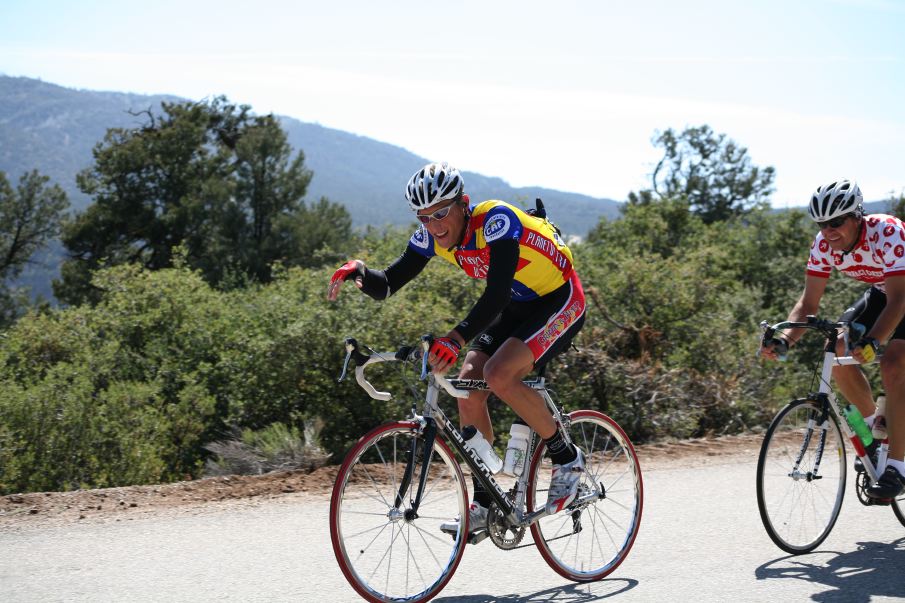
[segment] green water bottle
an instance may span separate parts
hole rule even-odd
[[[870,445],[873,441],[873,436],[862,415],[858,409],[853,404],[849,404],[842,410],[845,418],[851,428],[859,437],[865,447]]]

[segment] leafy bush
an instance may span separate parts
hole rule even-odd
[[[416,342],[423,333],[444,333],[466,313],[483,288],[446,262],[433,261],[417,279],[386,301],[375,302],[347,284],[336,304],[325,301],[325,290],[334,267],[274,269],[274,281],[224,291],[211,288],[198,273],[184,266],[152,271],[128,264],[97,272],[92,283],[100,293],[97,305],[30,312],[0,334],[0,493],[150,483],[203,475],[204,467],[239,470],[227,446],[248,462],[246,470],[260,471],[311,455],[312,439],[303,438],[305,426],[323,418],[317,444],[336,461],[365,431],[386,420],[407,417],[411,404],[397,365],[377,366],[369,375],[377,387],[397,394],[389,403],[372,400],[351,379],[337,384],[346,335],[381,351]],[[548,378],[566,409],[597,408],[616,418],[636,441],[740,432],[766,424],[778,405],[807,389],[821,345],[801,346],[786,364],[761,362],[754,357],[761,333],[758,321],[783,319],[801,291],[809,230],[798,216],[753,212],[736,221],[705,224],[677,203],[650,203],[628,207],[622,220],[601,223],[589,241],[572,246],[589,299],[588,319],[576,342],[582,353],[567,353],[549,366]],[[383,268],[404,249],[409,229],[364,232],[360,249],[346,253]],[[837,316],[861,287],[836,278],[823,302],[825,316]],[[497,434],[505,434],[514,415],[505,404],[491,397],[491,417]],[[456,401],[444,397],[442,407],[456,421]],[[415,390],[424,387],[411,375]]]

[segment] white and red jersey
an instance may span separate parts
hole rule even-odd
[[[807,268],[807,275],[829,278],[833,268],[840,270],[843,274],[876,287],[885,292],[885,277],[905,274],[905,223],[896,217],[884,214],[871,214],[864,217],[865,227],[861,229],[861,237],[851,251],[846,253],[832,250],[822,232],[818,233],[811,247]]]

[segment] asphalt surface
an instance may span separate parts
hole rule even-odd
[[[755,459],[742,458],[698,467],[646,470],[644,510],[639,536],[627,560],[608,578],[594,584],[571,584],[552,571],[533,547],[514,551],[500,551],[489,540],[468,548],[454,578],[433,601],[470,603],[632,601],[791,601],[856,602],[905,600],[905,530],[889,508],[864,508],[850,490],[834,532],[815,553],[792,557],[775,547],[760,524],[755,495]],[[164,512],[133,519],[41,524],[33,522],[0,530],[0,602],[90,601],[298,601],[339,602],[360,600],[344,579],[332,554],[328,528],[328,497],[291,494],[278,499]]]

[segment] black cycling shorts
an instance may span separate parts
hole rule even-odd
[[[875,287],[872,287],[863,294],[863,296],[844,312],[839,318],[839,322],[848,322],[850,321],[862,324],[866,329],[865,333],[870,331],[880,314],[886,305],[886,297],[885,293]],[[905,339],[905,318],[897,327],[889,339]]]
[[[511,302],[489,326],[473,340],[470,349],[482,352],[491,357],[505,340],[512,337],[525,342],[531,350],[535,360],[535,368],[539,369],[552,358],[566,349],[583,325],[585,318],[585,299],[583,289],[577,274],[573,273],[569,281],[551,293],[531,301],[519,302]]]

